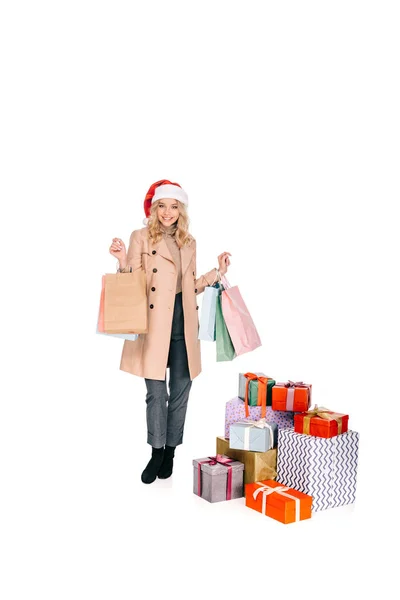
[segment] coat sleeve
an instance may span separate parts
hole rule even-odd
[[[197,269],[196,248],[195,244],[194,257],[195,283],[196,295],[197,295],[203,292],[206,286],[212,286],[218,279],[218,272],[216,268],[213,269],[197,278]]]
[[[141,241],[140,230],[136,230],[131,233],[130,240],[127,255],[127,266],[123,269],[119,270],[119,272],[124,273],[136,271],[138,269],[142,268],[142,262]]]

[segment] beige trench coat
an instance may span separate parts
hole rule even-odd
[[[147,227],[132,232],[127,255],[127,266],[123,271],[142,269],[146,272],[148,305],[148,333],[139,335],[136,341],[124,341],[120,369],[127,372],[144,378],[161,380],[165,379],[168,358],[177,279],[177,272],[172,256],[164,239],[155,245],[147,236]],[[180,249],[182,268],[182,297],[184,317],[184,330],[190,376],[191,381],[201,372],[200,342],[198,338],[199,320],[196,296],[204,291],[205,286],[215,283],[218,271],[214,269],[196,279],[196,240],[192,241]]]

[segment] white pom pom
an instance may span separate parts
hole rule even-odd
[[[150,218],[146,218],[144,220],[143,218],[143,223],[146,227],[148,225],[149,219]]]

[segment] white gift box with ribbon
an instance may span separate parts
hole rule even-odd
[[[230,428],[229,447],[233,449],[237,449],[261,452],[265,452],[277,446],[278,427],[276,423],[270,423],[263,419],[256,421],[248,419],[244,421],[240,421],[231,425]]]

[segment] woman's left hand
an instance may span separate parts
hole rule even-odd
[[[228,269],[229,264],[230,266],[230,261],[229,256],[231,256],[232,255],[228,252],[224,252],[218,256],[219,270],[221,276],[225,275]]]

